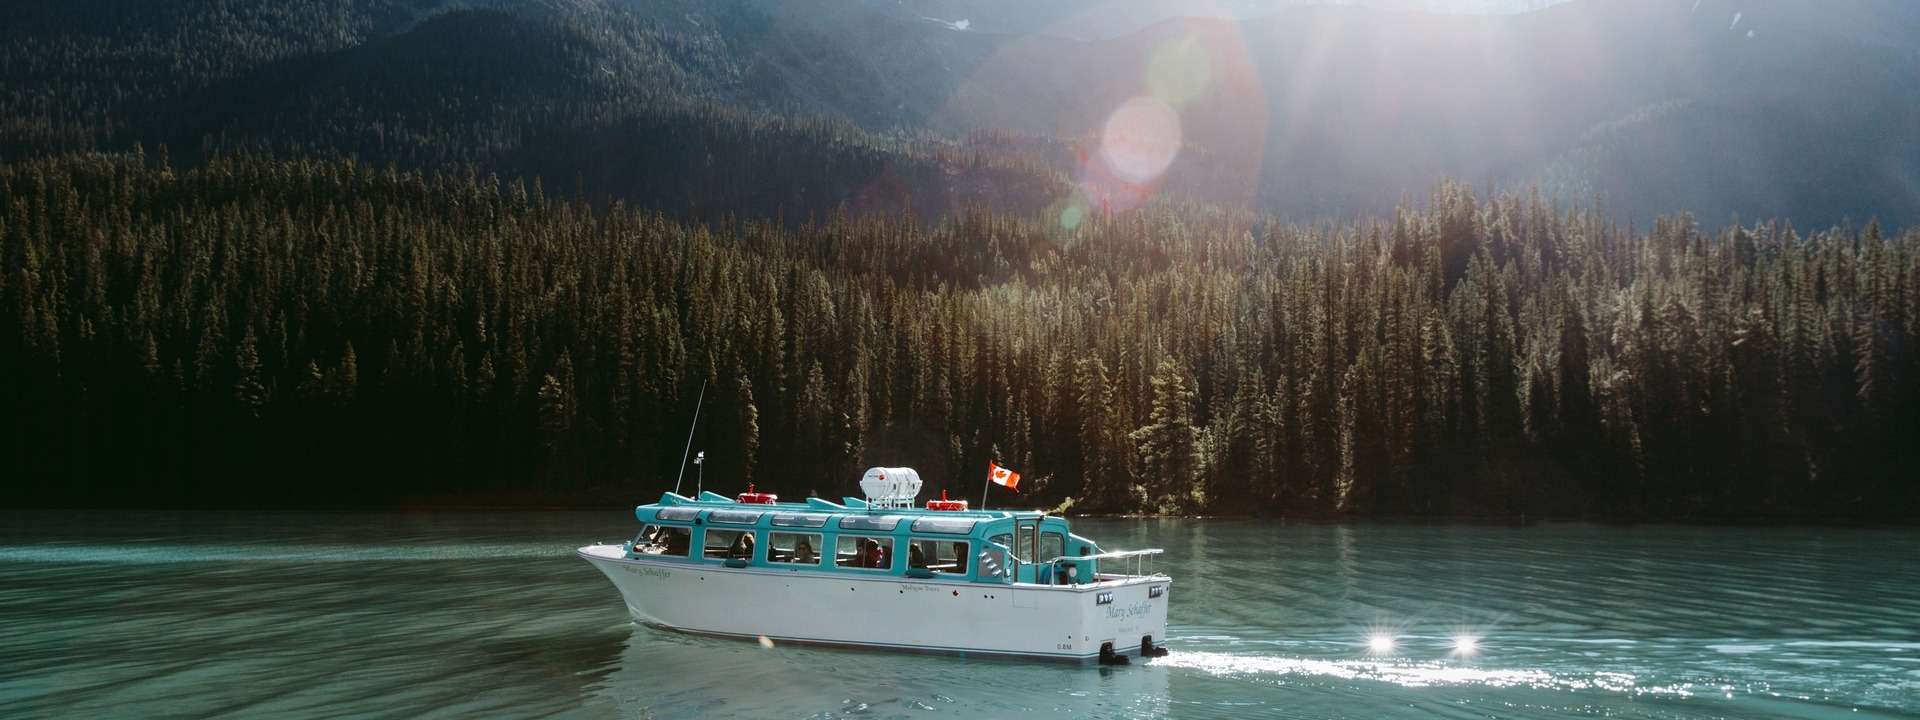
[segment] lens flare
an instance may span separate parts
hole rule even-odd
[[[1077,228],[1083,218],[1083,210],[1077,203],[1068,206],[1061,214],[1060,219],[1061,226],[1065,229],[1071,230]]]
[[[1099,156],[1108,169],[1119,178],[1129,183],[1144,185],[1158,178],[1171,165],[1181,146],[1181,119],[1178,113],[1164,101],[1155,97],[1136,97],[1125,102],[1109,116],[1101,134]]]
[[[1395,639],[1392,635],[1384,633],[1377,633],[1368,638],[1368,646],[1371,652],[1375,654],[1387,654],[1393,652],[1395,645]]]
[[[1458,635],[1453,640],[1455,654],[1461,656],[1472,656],[1477,650],[1479,642],[1478,638],[1470,635]]]
[[[1212,74],[1212,64],[1207,51],[1196,38],[1188,37],[1165,43],[1153,53],[1148,62],[1147,77],[1148,85],[1155,96],[1174,106],[1184,105],[1207,93]]]

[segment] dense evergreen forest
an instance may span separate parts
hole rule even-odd
[[[617,505],[672,488],[696,397],[707,388],[700,437],[709,489],[761,488],[790,496],[848,494],[866,465],[915,465],[934,491],[977,492],[989,460],[1025,471],[1032,488],[1020,502],[1093,511],[1308,516],[1909,518],[1920,507],[1919,462],[1910,443],[1920,425],[1920,235],[1867,224],[1806,234],[1774,223],[1704,231],[1684,216],[1641,230],[1523,196],[1476,197],[1467,185],[1441,184],[1422,208],[1345,227],[1305,228],[1164,200],[1135,213],[1093,216],[1075,226],[973,208],[931,226],[905,216],[835,213],[796,227],[763,220],[693,223],[619,205],[603,210],[534,182],[241,156],[175,169],[160,152],[19,159],[0,165],[0,417],[11,502],[365,502],[490,496]]]

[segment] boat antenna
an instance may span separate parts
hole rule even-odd
[[[676,480],[675,495],[679,494],[684,476],[684,471],[687,460],[687,454],[690,450],[692,440],[696,429],[700,411],[704,398],[704,390],[708,381],[704,379],[702,385],[696,405],[692,426],[690,427],[688,440],[683,451],[683,457],[678,476]]]

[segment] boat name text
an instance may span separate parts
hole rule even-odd
[[[1123,606],[1108,606],[1106,616],[1110,619],[1144,616],[1151,612],[1153,605],[1149,602],[1139,602]]]

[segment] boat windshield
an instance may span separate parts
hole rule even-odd
[[[690,528],[648,524],[632,545],[631,555],[665,555],[683,557],[688,556],[690,545]]]

